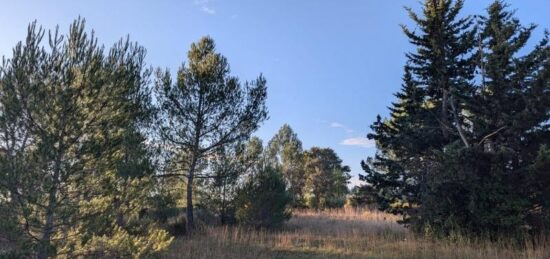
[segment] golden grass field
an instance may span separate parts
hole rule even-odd
[[[431,241],[416,237],[406,229],[396,223],[397,217],[379,212],[350,209],[335,210],[319,212],[311,211],[295,211],[292,218],[284,225],[283,229],[276,231],[264,231],[249,229],[242,227],[218,226],[205,227],[192,236],[177,239],[164,257],[169,258],[207,258],[211,259],[224,258],[481,258],[485,259],[492,258],[550,258],[550,242],[542,242],[536,246],[528,244],[522,249],[513,247],[505,242],[453,241]]]

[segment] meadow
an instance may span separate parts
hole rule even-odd
[[[177,239],[163,257],[170,258],[484,258],[550,258],[550,241],[540,241],[535,244],[529,242],[522,247],[514,246],[508,241],[485,241],[456,238],[452,240],[432,240],[418,236],[396,223],[397,217],[377,211],[345,208],[335,210],[319,211],[307,210],[294,212],[293,216],[280,230],[274,231],[259,230],[236,226],[203,226],[196,234]]]

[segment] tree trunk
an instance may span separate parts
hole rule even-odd
[[[60,175],[61,169],[61,163],[62,157],[61,152],[57,157],[55,161],[55,166],[54,173],[52,178],[52,182],[53,186],[50,188],[48,196],[48,204],[46,210],[46,221],[42,231],[42,237],[39,243],[39,246],[37,256],[38,259],[44,259],[48,258],[51,248],[50,244],[51,242],[51,235],[53,234],[54,226],[54,214],[57,201],[57,182]]]
[[[198,160],[194,157],[191,165],[188,172],[187,191],[187,205],[186,212],[187,216],[186,221],[186,231],[189,233],[193,231],[194,227],[193,206],[193,201],[192,197],[193,191],[193,186],[194,172],[196,165],[197,161]]]
[[[455,122],[455,126],[458,132],[460,137],[464,144],[467,149],[468,147],[469,149],[470,145],[463,130],[462,124],[459,119],[458,115],[458,111],[454,103],[454,97],[453,99],[451,95],[451,98],[450,102],[453,114],[453,117]]]
[[[124,224],[124,216],[121,211],[122,202],[117,198],[116,197],[113,203],[114,203],[114,207],[116,210],[116,224],[120,227],[122,227]]]
[[[447,90],[443,90],[441,116],[441,128],[444,138],[448,138],[449,134],[448,129],[445,127],[447,126],[446,124],[448,120],[447,110],[448,106],[448,92]]]
[[[37,256],[38,259],[47,259],[49,254],[51,237],[53,231],[54,209],[56,196],[55,189],[50,191],[48,201],[48,206],[46,210],[46,222],[43,229],[42,233],[42,237],[39,246]]]
[[[221,203],[220,214],[220,221],[221,225],[225,225],[226,222],[225,221],[226,216],[225,213],[225,182],[223,182],[222,187],[221,197],[222,197]]]

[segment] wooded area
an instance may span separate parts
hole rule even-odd
[[[521,239],[547,232],[550,221],[550,186],[549,161],[550,55],[548,31],[533,49],[528,50],[524,48],[536,25],[523,26],[504,2],[496,1],[489,7],[487,15],[458,17],[464,1],[426,1],[421,15],[409,10],[409,15],[419,27],[416,31],[403,27],[404,32],[417,50],[408,54],[404,72],[402,89],[396,95],[398,100],[390,106],[391,116],[386,119],[379,118],[371,127],[373,131],[368,137],[377,141],[378,155],[362,163],[366,174],[362,176],[377,194],[379,204],[383,210],[403,215],[403,222],[416,231],[445,236],[455,233],[488,236],[494,238],[503,235]]]
[[[15,248],[12,256],[63,257],[92,256],[142,256],[159,252],[167,248],[175,236],[194,231],[196,213],[203,214],[198,218],[217,217],[220,224],[238,223],[258,227],[274,228],[289,218],[291,207],[326,208],[344,205],[350,168],[344,166],[334,151],[328,148],[314,148],[304,152],[300,140],[287,124],[264,148],[261,140],[251,135],[267,117],[265,78],[261,75],[254,81],[242,83],[230,73],[228,60],[216,51],[214,41],[206,37],[191,45],[187,62],[178,71],[173,81],[170,71],[154,70],[144,63],[145,49],[127,39],[120,41],[107,51],[98,44],[94,34],[86,31],[84,20],[80,19],[72,24],[68,35],[63,35],[57,30],[47,32],[33,23],[29,27],[27,39],[15,47],[11,58],[4,61],[1,68],[0,91],[2,154],[0,163],[2,167],[0,202],[2,217],[0,237]],[[186,216],[182,218],[181,208],[186,209]]]
[[[262,74],[250,81],[242,81],[231,73],[229,62],[217,49],[213,39],[205,36],[191,45],[185,60],[175,73],[147,65],[145,48],[125,37],[109,48],[100,45],[93,31],[86,29],[84,19],[76,19],[66,34],[58,30],[45,30],[35,22],[29,25],[26,39],[18,43],[0,67],[0,258],[104,258],[164,256],[174,245],[179,257],[187,257],[182,249],[198,239],[213,236],[238,243],[239,228],[258,239],[310,225],[320,235],[329,235],[312,220],[325,213],[347,227],[355,242],[362,237],[353,231],[374,231],[358,219],[364,215],[376,215],[376,235],[400,244],[408,237],[420,240],[455,240],[461,237],[489,242],[505,240],[512,248],[537,250],[537,244],[547,244],[550,220],[550,31],[532,48],[525,48],[536,25],[522,25],[506,2],[496,0],[483,15],[467,16],[462,14],[463,0],[424,0],[421,14],[407,9],[416,27],[401,26],[415,50],[406,54],[401,90],[396,93],[388,119],[378,115],[367,138],[375,141],[378,152],[361,163],[364,173],[360,175],[362,185],[349,189],[350,169],[333,149],[313,146],[305,150],[298,136],[287,123],[267,142],[253,135],[269,117],[267,104],[268,80]],[[235,226],[233,237],[224,236],[211,226]],[[360,213],[364,208],[375,208],[396,215]],[[349,219],[333,211],[344,207],[354,209]],[[407,228],[385,223],[387,217]],[[294,211],[299,217],[289,222]]]

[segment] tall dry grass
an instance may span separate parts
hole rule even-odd
[[[397,217],[385,213],[352,209],[322,211],[295,211],[292,218],[278,231],[270,231],[250,229],[244,227],[216,226],[205,227],[195,235],[178,239],[174,244],[169,252],[163,255],[168,258],[322,258],[484,258],[550,258],[550,242],[541,242],[535,246],[529,243],[522,249],[514,247],[505,241],[497,242],[491,242],[467,240],[445,241],[431,241],[416,237],[406,229],[396,223]]]

